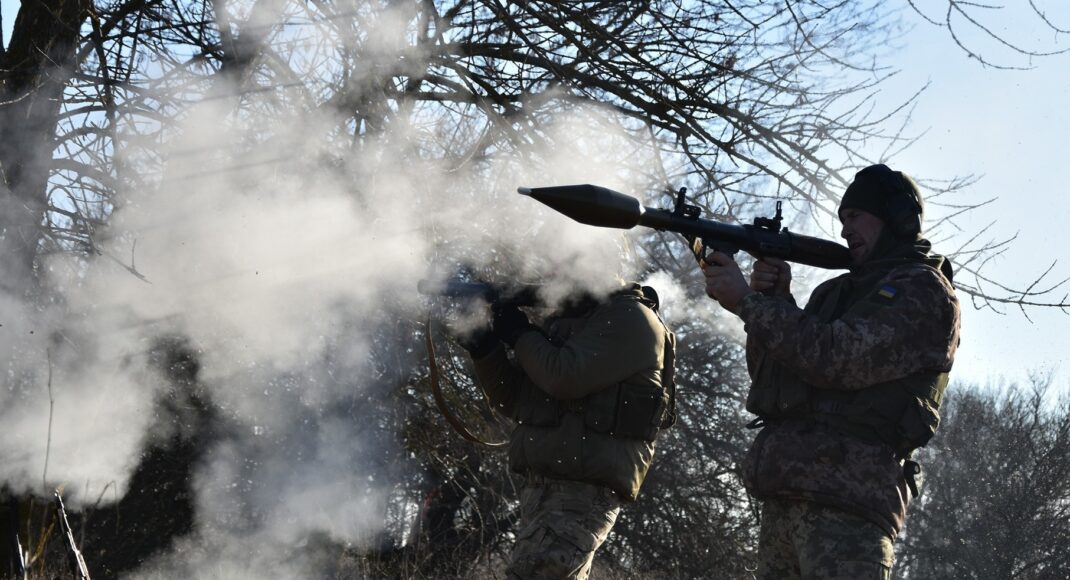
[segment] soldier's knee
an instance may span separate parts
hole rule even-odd
[[[566,538],[558,535],[551,529],[543,527],[536,530],[530,536],[519,538],[510,564],[507,570],[507,577],[525,580],[558,580],[586,578],[594,552],[582,549]]]

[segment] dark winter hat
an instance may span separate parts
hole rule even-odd
[[[920,234],[923,211],[923,204],[920,192],[913,180],[899,171],[894,171],[883,164],[877,164],[865,168],[858,172],[844,194],[838,212],[842,213],[844,209],[859,209],[877,216],[888,226],[896,237],[904,239],[914,239]]]

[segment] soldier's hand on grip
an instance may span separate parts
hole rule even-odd
[[[770,296],[791,296],[790,284],[792,278],[790,266],[787,262],[778,258],[768,257],[760,257],[754,263],[749,286],[754,290]]]
[[[732,258],[722,252],[714,252],[708,255],[702,266],[706,284],[706,292],[708,296],[718,301],[723,307],[732,312],[736,312],[743,297],[753,292],[749,286],[738,266]]]

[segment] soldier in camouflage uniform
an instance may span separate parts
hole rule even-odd
[[[918,494],[915,478],[921,467],[910,459],[912,451],[930,440],[940,422],[938,413],[959,339],[960,310],[952,285],[952,267],[920,234],[923,207],[917,187],[909,178],[880,164],[860,170],[844,195],[838,212],[853,261],[850,272],[817,286],[805,308],[798,308],[790,292],[790,269],[783,260],[757,260],[749,287],[735,263],[723,254],[714,254],[704,269],[707,293],[743,320],[747,337],[747,361],[752,380],[746,407],[759,417],[750,426],[761,427],[744,464],[744,483],[751,494],[762,501],[758,579],[889,579],[894,558],[892,544],[902,527],[909,501]]]
[[[550,318],[545,331],[531,324],[517,307],[495,306],[493,332],[479,332],[461,341],[473,357],[478,380],[494,407],[517,423],[509,442],[510,469],[525,476],[521,497],[520,527],[508,571],[508,578],[535,579],[582,579],[588,576],[595,550],[604,542],[623,504],[635,500],[653,458],[657,433],[671,424],[674,413],[673,363],[675,338],[657,315],[657,299],[652,290],[632,283],[602,300],[585,300]],[[505,345],[515,354],[508,358]]]

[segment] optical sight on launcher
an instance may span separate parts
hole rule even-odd
[[[782,226],[781,202],[777,202],[776,215],[772,218],[755,218],[750,225],[727,224],[699,217],[701,212],[699,207],[687,203],[685,187],[676,192],[675,208],[671,211],[643,206],[638,199],[600,186],[584,184],[536,188],[519,187],[518,193],[531,197],[578,222],[593,226],[622,229],[630,229],[638,225],[658,230],[675,232],[684,236],[697,260],[704,261],[708,251],[719,251],[733,257],[740,249],[756,256],[780,258],[789,261],[826,269],[847,269],[852,261],[848,248],[840,244],[819,238],[792,233]]]

